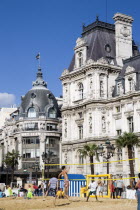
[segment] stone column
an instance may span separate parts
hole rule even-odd
[[[42,155],[44,151],[45,153],[45,142],[46,138],[45,134],[42,133],[39,138],[40,138],[40,164],[41,168],[45,168],[43,166],[44,164],[42,159]]]
[[[22,167],[22,136],[20,135],[17,140],[18,142],[18,148],[17,146],[19,154],[21,157],[18,161],[19,165],[18,163],[18,169],[21,169]]]

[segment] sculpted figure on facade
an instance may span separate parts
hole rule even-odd
[[[92,133],[92,117],[90,113],[89,120],[89,133]]]
[[[124,93],[124,88],[121,82],[120,85],[120,95],[123,95]]]
[[[65,119],[64,128],[64,136],[67,137],[67,121]]]
[[[106,123],[104,115],[102,118],[102,131],[105,131],[106,129]]]

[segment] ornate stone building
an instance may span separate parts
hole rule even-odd
[[[118,13],[113,16],[115,24],[111,24],[99,21],[98,16],[95,22],[87,26],[83,26],[82,36],[77,39],[73,58],[68,69],[65,69],[61,76],[63,88],[62,126],[62,154],[61,163],[89,163],[89,158],[84,159],[78,154],[77,150],[87,143],[104,144],[106,140],[110,140],[112,144],[115,144],[115,139],[124,132],[133,132],[139,135],[140,131],[140,57],[139,51],[132,37],[132,27],[133,17]],[[127,149],[119,150],[116,149],[115,154],[110,160],[118,160],[114,164],[110,164],[110,173],[115,174],[123,174],[123,176],[129,176],[129,166],[128,162],[120,162],[121,159],[128,159],[127,153]],[[90,165],[85,165],[83,166],[71,166],[70,173],[79,173],[86,174],[90,173]],[[95,173],[106,174],[106,164],[97,164],[95,167]],[[140,149],[134,147],[134,157],[140,157]],[[138,163],[135,161],[135,172],[139,172]],[[105,161],[101,156],[100,161]]]
[[[26,95],[22,97],[22,101],[20,107],[16,111],[12,113],[10,119],[7,120],[1,131],[0,136],[0,163],[2,178],[1,176],[1,181],[5,179],[5,174],[7,174],[7,168],[4,167],[3,160],[8,151],[12,151],[13,149],[20,152],[21,159],[19,159],[19,163],[18,167],[15,172],[15,181],[18,176],[18,180],[23,179],[23,182],[26,182],[29,177],[29,171],[31,171],[34,178],[36,175],[36,170],[32,169],[35,163],[39,166],[37,173],[38,178],[42,176],[42,167],[43,163],[42,156],[43,152],[49,154],[46,159],[46,164],[48,160],[52,163],[59,163],[59,149],[61,133],[61,128],[60,107],[58,104],[56,99],[49,89],[47,89],[47,85],[42,76],[42,72],[39,67],[37,74],[37,79],[33,83],[32,89],[27,92]],[[51,168],[48,172],[55,172],[55,169]],[[60,103],[62,99],[59,99],[59,105]]]

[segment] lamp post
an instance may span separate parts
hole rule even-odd
[[[36,174],[36,186],[38,183],[37,173],[40,169],[40,168],[37,161],[33,164],[32,169],[35,170]]]
[[[109,159],[114,156],[115,148],[113,143],[112,145],[108,139],[105,143],[106,151],[106,155],[104,149],[104,145],[102,144],[99,145],[97,151],[97,152],[99,155],[104,157],[107,161],[107,174],[109,174]]]
[[[42,159],[44,164],[47,164],[45,163],[49,164],[50,162],[50,151],[47,152],[49,153],[43,152],[42,155]],[[49,177],[49,166],[47,166],[47,180]],[[45,174],[43,175],[45,176]],[[47,162],[46,163],[46,161],[47,161]],[[46,177],[44,177],[44,178],[45,178]]]

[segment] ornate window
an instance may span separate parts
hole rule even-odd
[[[54,108],[50,108],[48,113],[48,117],[51,118],[56,118],[56,110]]]
[[[31,118],[35,118],[36,116],[36,111],[34,107],[32,107],[28,109],[28,117]]]
[[[129,132],[133,132],[134,130],[134,128],[133,117],[129,117],[128,119],[127,117],[128,123],[128,128]]]
[[[129,91],[132,91],[133,89],[133,79],[131,78],[128,79],[129,83]]]
[[[79,99],[83,99],[83,94],[84,88],[82,83],[80,83],[79,86]]]
[[[108,44],[106,44],[105,47],[106,52],[110,53],[111,51],[111,46]]]
[[[120,90],[121,86],[120,88],[121,84],[119,82],[117,85],[117,94],[120,95]]]
[[[84,53],[80,52],[78,54],[78,62],[80,68],[83,64],[83,54]]]
[[[83,126],[81,125],[82,126],[78,126],[79,130],[79,139],[82,139],[83,137]]]
[[[100,81],[100,97],[103,97],[104,96],[104,92],[103,81]]]

